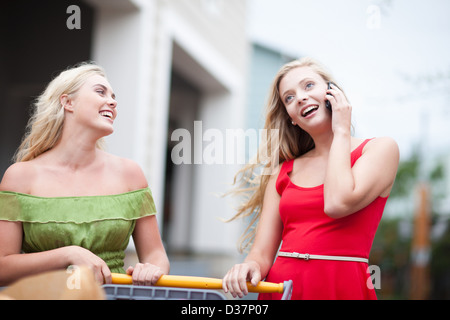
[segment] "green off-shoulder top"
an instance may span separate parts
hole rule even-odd
[[[125,252],[137,220],[144,217],[157,214],[150,189],[146,188],[122,194],[102,196],[64,197],[46,198],[11,192],[0,192],[0,220],[15,222],[21,222],[23,227],[23,234],[22,249],[23,253],[32,253],[46,251],[68,246],[79,246],[87,249],[105,261],[112,273],[124,273],[124,264]]]

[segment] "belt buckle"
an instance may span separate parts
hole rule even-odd
[[[304,260],[307,261],[311,260],[310,259],[310,254],[305,254],[304,256]]]

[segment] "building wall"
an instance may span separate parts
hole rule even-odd
[[[201,34],[202,38],[233,65],[238,70],[242,70],[247,68],[248,44],[246,33],[247,2],[240,0],[167,0],[166,3],[175,13],[183,17],[197,33]]]
[[[203,132],[211,128],[218,130],[225,134],[227,128],[243,128],[245,119],[245,98],[247,71],[248,47],[245,30],[245,17],[241,15],[240,25],[244,27],[239,34],[227,33],[234,21],[212,19],[204,16],[204,1],[190,1],[168,2],[171,23],[169,29],[175,45],[173,68],[199,89],[200,95],[197,120],[201,121]],[[192,178],[191,184],[186,184],[185,192],[191,192],[192,207],[191,205],[190,237],[186,240],[191,250],[195,252],[236,252],[236,243],[240,230],[238,226],[223,223],[220,219],[231,217],[234,210],[232,206],[226,204],[225,200],[217,196],[226,192],[239,166],[235,165],[209,165],[203,164],[191,166]],[[243,2],[230,1],[223,4],[224,12],[235,9],[238,14]],[[235,41],[233,47],[236,54],[232,55],[224,47],[224,39]],[[194,141],[195,146],[205,147],[205,143],[200,136],[200,140]],[[187,214],[179,211],[178,216]],[[215,36],[213,30],[218,30]]]

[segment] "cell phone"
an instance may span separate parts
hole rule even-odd
[[[326,100],[326,108],[330,110],[332,113],[332,106],[329,100]],[[328,82],[328,90],[332,89],[331,84],[332,86],[332,82]],[[333,95],[330,94],[326,94],[331,96]]]

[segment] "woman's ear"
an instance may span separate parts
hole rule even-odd
[[[67,94],[63,94],[60,98],[60,101],[61,105],[66,111],[73,112],[73,107],[72,100]]]

